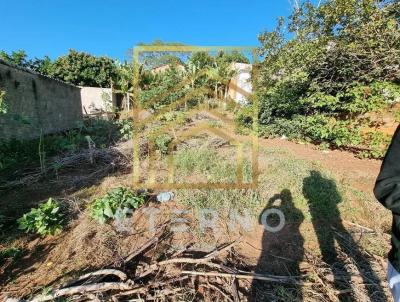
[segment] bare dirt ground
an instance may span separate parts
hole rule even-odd
[[[316,146],[312,144],[300,144],[276,138],[274,139],[261,139],[261,145],[268,147],[275,147],[282,148],[288,151],[297,158],[317,162],[340,178],[349,180],[353,186],[367,193],[372,193],[373,187],[380,168],[381,162],[380,160],[368,159],[361,159],[356,157],[353,153],[339,150],[321,150]]]
[[[51,196],[63,201],[68,213],[67,226],[61,235],[44,238],[34,235],[25,235],[16,230],[9,230],[7,234],[2,234],[1,245],[5,247],[16,246],[23,250],[21,258],[2,262],[0,282],[2,297],[29,297],[41,292],[48,287],[56,288],[66,281],[88,272],[104,268],[118,268],[134,274],[131,267],[123,260],[155,235],[149,229],[150,220],[145,208],[156,208],[162,213],[153,222],[157,231],[170,222],[172,208],[188,209],[185,217],[192,231],[187,234],[175,234],[156,246],[163,247],[143,256],[142,262],[152,263],[161,259],[167,255],[177,256],[177,246],[209,252],[219,246],[234,242],[231,249],[220,253],[214,262],[239,272],[252,272],[274,276],[289,276],[302,282],[294,284],[256,280],[239,280],[236,291],[230,288],[221,276],[207,277],[191,277],[189,283],[178,283],[174,289],[187,288],[187,292],[175,300],[152,299],[158,301],[259,301],[386,301],[390,298],[385,279],[385,255],[389,247],[390,216],[372,197],[373,184],[380,167],[380,161],[360,159],[348,152],[334,150],[322,151],[311,145],[302,145],[279,139],[260,139],[260,187],[254,192],[248,190],[225,192],[216,190],[176,191],[174,201],[161,204],[155,201],[157,190],[152,192],[146,206],[133,214],[129,226],[129,232],[121,232],[114,223],[100,225],[89,218],[86,210],[87,206],[95,197],[100,196],[115,186],[130,185],[132,176],[128,160],[119,165],[117,159],[100,161],[98,165],[89,165],[63,171],[50,181],[46,179],[2,193],[0,209],[6,216],[18,218],[28,208]],[[230,207],[240,209],[253,200],[253,195],[255,201],[251,208],[253,214],[251,230],[245,230],[239,226],[229,229],[223,219],[219,220],[221,232],[216,233],[211,230],[201,233],[199,229],[199,203],[217,210],[221,218],[226,216]],[[267,232],[259,222],[260,215],[266,207],[276,207],[283,210],[288,221],[282,230],[276,233]],[[163,276],[180,276],[182,269],[199,270],[198,265],[181,264],[158,272]],[[115,147],[114,156],[125,159],[132,154],[131,144],[127,142]],[[228,154],[224,148],[218,147],[217,152]],[[207,291],[197,284],[209,284]],[[195,146],[196,152],[200,152],[202,145]],[[230,295],[231,291],[238,293],[236,297]],[[100,300],[107,300],[105,296],[99,296]],[[141,266],[140,261],[134,267]],[[17,201],[18,207],[13,206]]]

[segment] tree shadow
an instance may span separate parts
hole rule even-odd
[[[310,171],[310,176],[303,179],[303,194],[307,200],[312,222],[318,241],[323,261],[331,266],[334,279],[334,286],[338,290],[352,289],[351,280],[351,275],[346,266],[344,260],[339,257],[338,252],[335,248],[336,241],[341,250],[357,268],[366,286],[367,294],[372,301],[387,300],[378,277],[372,269],[371,265],[361,251],[349,232],[345,228],[343,225],[338,205],[343,200],[334,180],[323,177],[318,171]],[[354,298],[347,292],[338,296],[340,301],[352,301]]]
[[[285,222],[282,229],[278,231],[264,230],[262,241],[262,250],[254,273],[293,276],[300,276],[300,262],[303,260],[304,250],[303,246],[304,240],[300,232],[299,228],[304,219],[303,212],[294,206],[291,190],[285,189],[271,197],[259,218],[260,224],[265,225],[265,221],[269,226],[276,227],[279,223],[279,217],[275,214],[269,214],[266,222],[263,218],[263,213],[269,209],[278,209],[284,214]],[[281,294],[282,301],[302,301],[302,290],[300,286],[296,285],[285,286],[284,291],[282,286],[275,284],[272,285],[263,281],[254,280],[251,286],[250,301],[265,301],[276,300],[277,296],[276,290],[281,289],[283,296]]]

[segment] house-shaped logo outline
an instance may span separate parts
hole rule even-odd
[[[183,103],[187,97],[186,96],[174,102],[159,112],[154,116],[148,117],[143,121],[139,121],[139,113],[142,109],[139,101],[134,101],[134,105],[132,109],[132,114],[135,132],[133,136],[133,186],[142,188],[163,189],[205,189],[210,189],[214,188],[221,189],[237,189],[256,188],[258,184],[258,97],[253,93],[253,116],[252,129],[250,137],[252,150],[252,158],[251,162],[252,170],[252,181],[246,184],[242,180],[243,177],[242,172],[243,167],[242,158],[242,144],[235,142],[238,147],[237,156],[240,161],[237,167],[237,181],[226,183],[175,183],[173,180],[173,159],[172,148],[177,142],[175,139],[168,147],[169,155],[168,164],[169,170],[167,183],[156,183],[152,175],[152,160],[154,160],[154,148],[149,146],[150,151],[149,156],[150,177],[148,182],[140,181],[140,162],[139,151],[140,145],[139,138],[136,134],[145,122],[153,121],[168,110],[177,106]],[[253,52],[253,59],[255,64],[257,61],[256,47],[214,46],[176,46],[158,45],[156,46],[138,46],[133,48],[134,76],[133,84],[134,86],[134,100],[138,100],[139,94],[139,72],[139,56],[140,52],[164,52],[169,51],[169,52],[224,51],[230,51],[234,50],[249,51]],[[201,131],[206,132],[208,131],[214,134],[230,141],[235,141],[232,136],[211,126],[202,125],[183,132],[183,134],[193,134]],[[207,106],[201,110],[216,116],[226,123],[230,120]],[[201,87],[193,91],[193,93],[205,93],[205,88]],[[173,88],[172,91],[184,86],[185,81]],[[253,66],[253,78],[258,78],[254,75],[258,69]],[[160,98],[160,96],[156,96],[154,99]]]

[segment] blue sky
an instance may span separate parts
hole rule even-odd
[[[48,55],[53,58],[66,53],[70,48],[98,55],[107,55],[121,60],[125,58],[128,49],[140,42],[149,42],[158,39],[168,42],[180,42],[190,45],[258,45],[257,35],[264,30],[273,28],[278,17],[290,15],[290,6],[288,0],[249,0],[245,1],[231,0],[166,0],[160,1],[150,0],[144,1],[112,0],[6,0],[0,0],[1,19],[0,50],[8,51],[19,49],[24,49],[30,57],[41,57]]]

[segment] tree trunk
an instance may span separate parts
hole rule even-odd
[[[127,98],[127,109],[129,112],[130,108],[129,95],[129,94],[128,92],[126,96]]]
[[[225,86],[224,93],[224,100],[228,99],[227,98],[228,90],[228,86]]]

